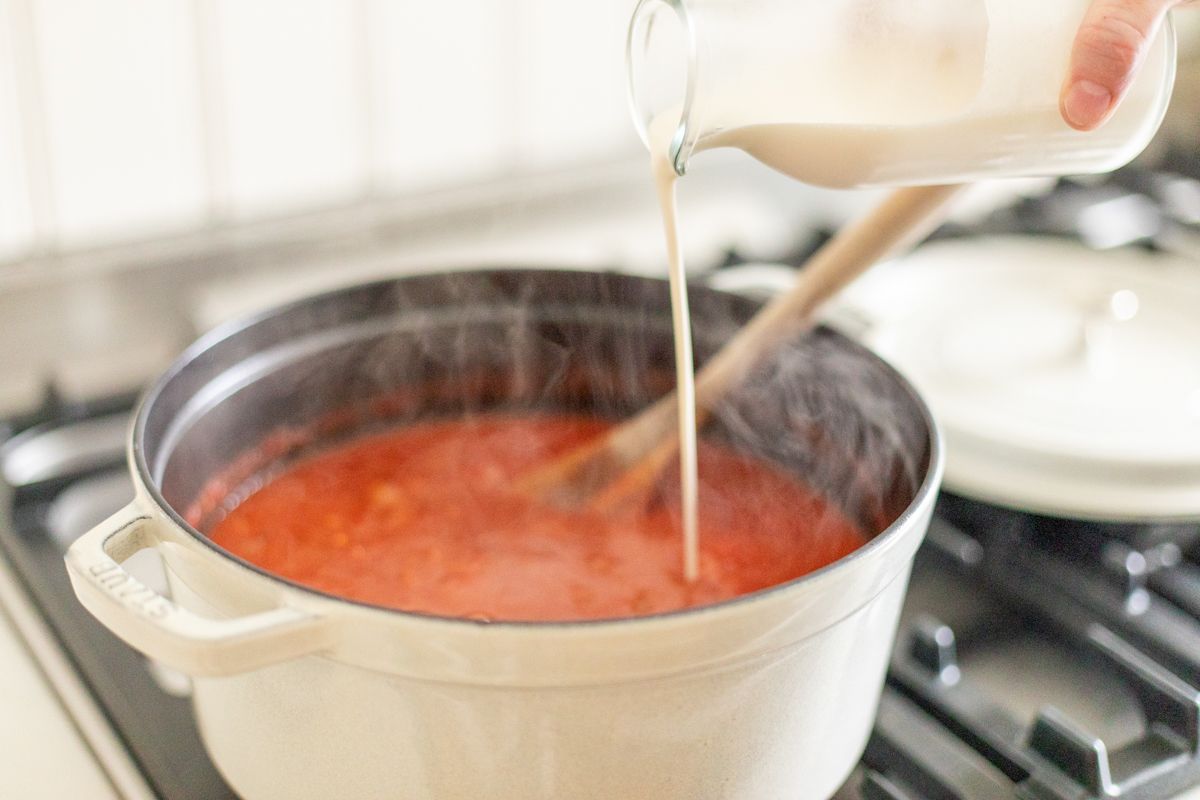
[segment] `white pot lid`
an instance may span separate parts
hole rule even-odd
[[[845,292],[830,315],[905,374],[929,402],[944,432],[947,450],[946,489],[985,501],[1050,515],[1113,520],[1200,518],[1200,263],[1135,251],[1100,253],[1054,239],[998,238],[930,244],[905,259],[878,266]]]

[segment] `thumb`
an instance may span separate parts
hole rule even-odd
[[[1092,130],[1107,120],[1128,88],[1147,50],[1169,9],[1178,4],[1178,0],[1095,0],[1085,16],[1074,42],[1066,80],[1060,98],[1060,111],[1066,123],[1079,130]]]

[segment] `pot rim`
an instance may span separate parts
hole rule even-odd
[[[144,439],[149,411],[166,386],[198,357],[216,345],[264,321],[336,295],[449,272],[466,278],[503,273],[517,277],[545,275],[615,274],[624,279],[665,285],[666,279],[607,270],[580,270],[537,268],[477,268],[413,274],[351,284],[313,294],[226,321],[198,337],[147,389],[138,402],[129,442],[129,460],[134,479],[175,526],[216,555],[255,574],[259,578],[321,601],[341,603],[358,610],[383,613],[430,623],[444,623],[462,629],[468,628],[513,631],[556,630],[594,630],[612,627],[628,627],[640,623],[671,622],[750,605],[815,582],[832,573],[843,571],[887,549],[915,527],[913,521],[934,498],[940,487],[945,464],[943,437],[931,410],[914,386],[889,363],[861,344],[822,324],[814,328],[837,337],[845,346],[877,362],[915,404],[928,433],[929,461],[922,482],[903,511],[885,528],[859,548],[833,562],[797,578],[720,602],[646,615],[578,620],[540,621],[504,620],[478,620],[404,610],[339,596],[303,584],[271,572],[223,548],[187,522],[162,496],[145,458]],[[733,293],[694,284],[691,288],[721,294]]]

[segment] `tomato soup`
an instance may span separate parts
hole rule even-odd
[[[664,474],[652,502],[616,513],[554,507],[514,488],[514,479],[610,429],[611,423],[580,416],[496,416],[419,424],[357,439],[297,462],[242,501],[211,528],[210,537],[225,549],[279,576],[340,597],[408,611],[485,620],[565,621],[646,615],[714,603],[794,579],[842,557],[865,543],[864,535],[851,521],[800,481],[777,466],[704,441],[699,450],[700,576],[694,583],[683,579],[678,511],[678,474]]]

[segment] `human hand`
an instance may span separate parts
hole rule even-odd
[[[1081,25],[1074,43],[1066,80],[1060,96],[1060,111],[1065,121],[1074,128],[1085,131],[1094,129],[1107,120],[1128,88],[1168,11],[1192,0],[1094,0]]]

